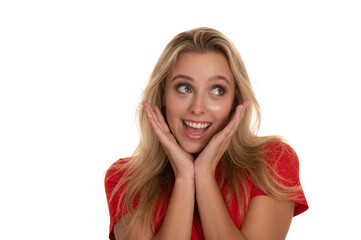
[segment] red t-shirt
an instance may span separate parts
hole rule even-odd
[[[269,164],[273,166],[280,178],[278,178],[281,183],[287,186],[296,186],[300,185],[299,174],[299,162],[296,154],[289,145],[285,144],[283,149],[279,144],[270,144],[265,148],[267,149],[265,157]],[[112,201],[109,201],[111,193],[118,181],[119,181],[120,175],[114,175],[108,179],[108,175],[112,172],[108,172],[106,177],[105,186],[110,216],[110,230],[109,237],[111,240],[115,239],[113,231],[113,227],[119,218],[127,212],[124,211],[117,215],[117,209],[119,196],[120,192],[114,196]],[[244,216],[239,216],[239,205],[236,196],[234,195],[227,204],[227,209],[231,218],[238,229],[241,227],[245,214],[241,214]],[[199,240],[204,239],[200,218],[197,206],[195,206],[193,220],[191,240]],[[308,209],[308,205],[302,190],[297,193],[298,199],[293,202],[295,202],[294,217]],[[267,195],[263,191],[258,188],[247,178],[247,183],[250,190],[250,200],[254,197],[263,195]],[[162,219],[156,219],[155,231],[158,232],[161,228],[164,216]],[[226,183],[221,189],[221,193],[224,200],[226,199]],[[125,159],[120,159],[112,165],[122,164]],[[217,182],[220,183],[219,174],[216,173]],[[170,196],[168,196],[166,203],[168,203]],[[245,213],[247,209],[243,209],[242,213]]]

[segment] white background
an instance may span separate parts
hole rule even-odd
[[[238,48],[245,62],[262,110],[263,117],[260,134],[280,134],[286,138],[299,155],[301,166],[301,179],[310,209],[293,220],[287,239],[361,239],[359,228],[360,205],[360,124],[361,38],[360,34],[361,10],[356,1],[166,1],[97,1],[93,0],[31,1],[3,0],[0,4],[0,198],[0,239],[107,239],[109,219],[103,184],[104,172],[118,158],[130,155],[137,144],[138,134],[133,115],[142,90],[160,53],[173,36],[182,31],[201,26],[216,28],[229,37]]]

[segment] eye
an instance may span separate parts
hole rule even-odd
[[[217,86],[213,88],[210,93],[214,95],[220,96],[224,94],[225,92],[224,88],[219,86]]]
[[[191,93],[192,91],[191,87],[188,85],[178,85],[177,87],[177,91],[181,93]]]

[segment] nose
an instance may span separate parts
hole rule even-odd
[[[189,111],[194,114],[196,115],[200,115],[205,113],[206,112],[206,108],[205,99],[199,94],[194,94],[194,98],[193,96],[191,103],[189,107]]]

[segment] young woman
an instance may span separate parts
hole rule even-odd
[[[166,47],[155,67],[145,90],[138,112],[140,131],[140,142],[132,157],[118,160],[108,169],[105,179],[105,185],[110,215],[110,239],[280,239],[285,239],[292,217],[305,211],[308,207],[300,184],[298,170],[298,158],[292,148],[276,136],[260,137],[255,134],[259,126],[260,111],[244,65],[238,52],[232,43],[221,32],[208,28],[199,28],[178,34]]]

